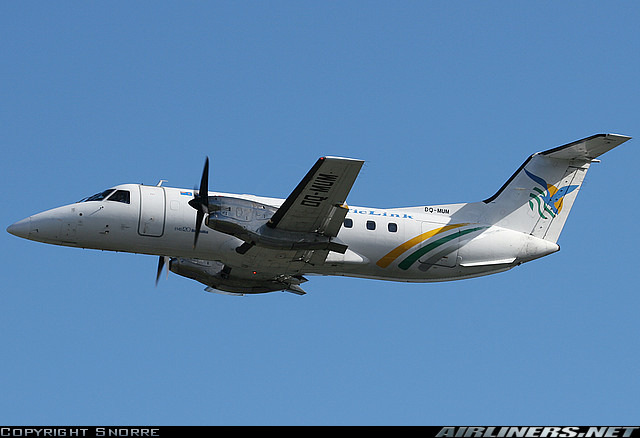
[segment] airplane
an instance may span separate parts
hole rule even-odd
[[[597,134],[571,143],[531,155],[493,196],[478,202],[393,208],[348,207],[346,200],[364,162],[358,159],[328,156],[319,158],[286,199],[208,191],[209,161],[206,157],[199,189],[176,188],[138,184],[118,185],[75,203],[32,215],[9,226],[6,231],[16,236],[48,244],[159,256],[155,285],[165,269],[204,284],[206,292],[239,295],[284,291],[300,295],[306,294],[301,286],[311,275],[356,277],[403,282],[433,282],[465,279],[507,271],[521,264],[559,251],[558,239],[590,165],[601,155],[627,141],[630,137],[614,134]]]

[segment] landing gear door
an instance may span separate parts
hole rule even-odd
[[[140,210],[139,227],[138,231],[140,235],[158,237],[162,236],[164,231],[165,215],[165,195],[164,188],[160,187],[139,185],[141,197]]]

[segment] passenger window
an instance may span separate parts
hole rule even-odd
[[[388,224],[388,231],[391,232],[397,232],[397,230],[398,228],[396,223],[391,222],[389,223]]]
[[[344,224],[343,224],[345,228],[352,228],[353,226],[353,220],[351,218],[347,218],[344,220]]]
[[[366,228],[369,230],[375,230],[376,228],[376,223],[373,221],[367,221],[366,224]]]
[[[106,200],[110,201],[121,202],[121,203],[130,204],[130,192],[125,190],[118,190],[111,196]]]

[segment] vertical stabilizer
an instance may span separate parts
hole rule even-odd
[[[630,139],[630,137],[613,134],[598,134],[572,143],[532,155],[522,165],[494,196],[484,201],[487,207],[484,219],[488,223],[528,234],[556,243],[581,187],[591,163],[600,155]]]

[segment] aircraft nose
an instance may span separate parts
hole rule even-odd
[[[29,238],[29,234],[31,231],[31,217],[27,218],[19,221],[7,227],[7,232],[8,232],[18,237],[25,238]]]

